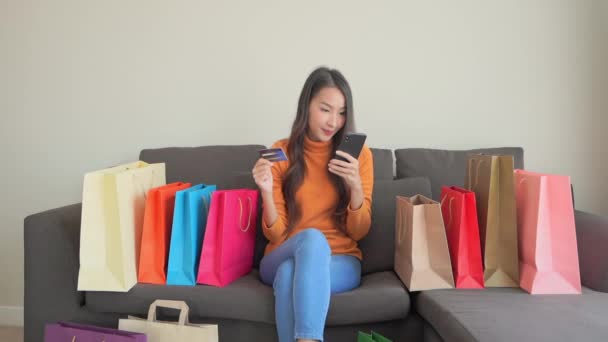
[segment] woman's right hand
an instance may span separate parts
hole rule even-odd
[[[256,184],[259,188],[262,193],[272,193],[273,189],[273,182],[272,167],[273,163],[261,157],[256,163],[252,171],[253,177]]]

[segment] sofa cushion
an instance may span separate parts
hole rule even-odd
[[[109,292],[86,292],[86,309],[97,312],[127,314],[145,316],[151,303],[156,299],[181,300],[186,301],[193,317],[223,318],[274,324],[274,298],[272,288],[263,284],[259,279],[259,274],[256,270],[223,288],[202,285],[192,286],[172,286],[145,284],[138,284],[127,293]],[[327,321],[327,325],[340,325],[386,321],[406,318],[410,308],[409,294],[394,272],[381,272],[362,277],[361,287],[350,291],[332,296]]]
[[[370,148],[372,154],[374,170],[374,180],[389,180],[394,178],[393,152],[389,149]]]
[[[432,198],[439,201],[441,186],[445,185],[452,186],[464,186],[464,182],[466,171],[466,163],[468,159],[468,155],[479,153],[499,155],[513,155],[515,168],[523,169],[524,165],[524,152],[522,148],[516,147],[507,147],[503,148],[493,148],[466,150],[446,150],[415,148],[401,149],[395,150],[396,162],[396,178],[402,178],[420,176],[428,176],[431,182]]]
[[[416,299],[416,309],[446,342],[457,341],[516,341],[520,342],[535,341],[608,341],[608,320],[605,316],[608,305],[608,295],[585,288],[582,295],[531,295],[517,288],[489,288],[484,290],[437,290],[421,292]]]
[[[362,273],[367,274],[373,272],[394,270],[394,238],[396,209],[395,204],[397,195],[406,196],[412,196],[416,194],[421,194],[425,196],[430,196],[430,183],[427,177],[413,177],[396,180],[375,180],[372,198],[372,222],[369,234],[359,242],[359,246],[363,253],[362,268]]]
[[[140,154],[140,160],[151,163],[166,162],[166,177],[167,183],[179,181],[197,183],[215,184],[221,189],[226,188],[229,183],[233,181],[233,177],[246,172],[250,172],[259,156],[257,151],[266,147],[262,145],[235,145],[231,146],[176,147],[155,149],[143,149]]]

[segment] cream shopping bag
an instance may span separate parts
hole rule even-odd
[[[149,189],[166,184],[165,163],[151,164],[139,161],[98,171],[87,173],[84,178],[81,221],[80,246],[80,266],[78,284],[78,291],[105,291],[126,292],[137,283],[137,267],[146,195]]]
[[[132,332],[145,333],[148,338],[148,342],[188,342],[192,341],[201,342],[219,342],[218,326],[213,324],[192,324],[188,322],[188,318],[189,308],[185,302],[181,301],[155,300],[149,308],[147,320],[130,316],[126,319],[119,319],[119,329]],[[180,310],[179,319],[177,323],[171,322],[156,321],[156,311],[157,307],[165,307]]]

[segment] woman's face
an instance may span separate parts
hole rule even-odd
[[[309,107],[308,134],[309,138],[314,141],[328,141],[344,126],[346,119],[345,99],[343,94],[338,88],[332,87],[325,87],[320,90],[311,100]]]

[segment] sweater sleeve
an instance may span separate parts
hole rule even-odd
[[[358,241],[360,240],[368,234],[371,224],[371,208],[373,184],[373,159],[371,151],[367,146],[365,146],[359,158],[359,169],[364,197],[363,203],[361,207],[355,210],[352,210],[349,205],[347,209],[346,226],[346,230],[348,234],[353,240]]]
[[[263,232],[267,239],[272,243],[279,243],[285,240],[285,233],[287,226],[287,213],[286,202],[282,191],[283,179],[284,174],[288,166],[288,161],[282,161],[280,162],[275,162],[272,167],[273,183],[273,198],[277,213],[277,219],[270,226],[262,219]],[[285,150],[286,146],[280,141],[273,144],[272,148],[280,147]]]

